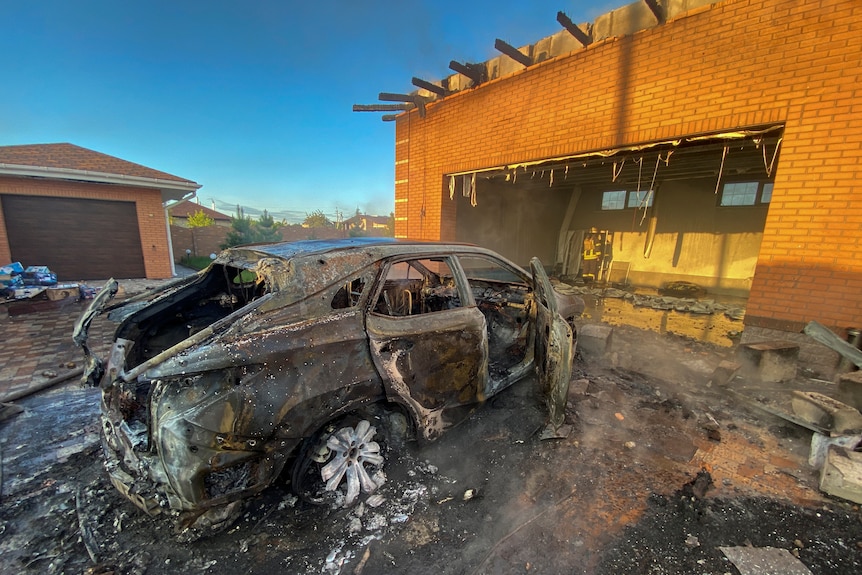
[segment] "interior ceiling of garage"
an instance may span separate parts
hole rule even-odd
[[[473,172],[463,172],[452,176],[476,174],[476,178],[495,183],[515,183],[522,189],[539,191],[551,187],[574,185],[611,189],[646,190],[665,181],[713,178],[717,184],[720,179],[768,179],[774,176],[780,150],[782,127],[778,126],[760,130],[729,133],[649,144],[642,146],[509,165]]]

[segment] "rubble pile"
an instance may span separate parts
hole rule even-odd
[[[708,315],[722,313],[734,320],[742,320],[746,311],[742,306],[725,304],[712,299],[706,299],[679,297],[668,295],[653,295],[630,292],[613,287],[597,286],[575,286],[555,281],[554,286],[556,290],[562,293],[594,296],[598,298],[614,298],[626,300],[636,307],[644,307],[659,310],[671,310],[679,312]]]

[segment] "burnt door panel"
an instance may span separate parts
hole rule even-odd
[[[456,285],[447,261],[426,259],[421,262],[400,262],[389,267],[377,291],[376,302],[365,320],[373,361],[384,382],[389,399],[405,405],[412,413],[422,437],[427,440],[434,440],[446,429],[460,422],[485,398],[488,358],[486,326],[483,314],[474,306],[462,306],[470,297],[461,287]]]

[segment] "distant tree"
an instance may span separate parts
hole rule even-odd
[[[187,219],[189,228],[195,228],[208,227],[214,225],[215,223],[214,219],[208,215],[202,210],[198,210],[193,214],[188,216]]]
[[[311,213],[307,213],[302,226],[309,228],[331,228],[335,226],[321,210],[317,210]]]
[[[237,216],[231,218],[231,229],[227,234],[224,242],[219,246],[223,249],[253,242],[252,237],[252,223],[249,217],[241,215],[238,210]]]
[[[273,217],[268,214],[267,210],[264,210],[263,213],[253,227],[255,232],[255,242],[273,242],[281,240],[281,233],[277,228]]]
[[[395,233],[395,216],[394,212],[390,212],[389,219],[387,225],[385,234],[389,237],[394,237]]]
[[[231,218],[231,229],[226,236],[225,241],[219,246],[223,249],[240,245],[263,242],[271,242],[278,241],[282,238],[280,232],[275,226],[274,220],[265,209],[264,212],[257,221],[252,220],[249,216],[245,216],[241,208],[238,207],[236,216]]]

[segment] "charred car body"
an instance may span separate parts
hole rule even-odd
[[[116,284],[110,282],[76,323],[74,338],[88,356],[85,378],[102,389],[102,428],[107,467],[112,483],[134,503],[152,515],[166,508],[180,512],[186,524],[218,524],[232,515],[242,499],[270,485],[282,473],[289,473],[295,491],[309,493],[304,478],[311,476],[332,492],[345,480],[348,504],[361,490],[371,492],[381,480],[371,475],[385,456],[376,440],[375,406],[387,406],[419,440],[432,440],[467,416],[485,400],[536,369],[547,397],[552,427],[562,424],[575,342],[569,321],[583,310],[583,300],[555,293],[539,261],[532,260],[532,275],[493,252],[475,246],[401,241],[392,239],[358,238],[236,247],[225,251],[205,270],[150,293],[109,306]],[[91,319],[105,310],[119,325],[107,363],[91,356],[85,341]]]

